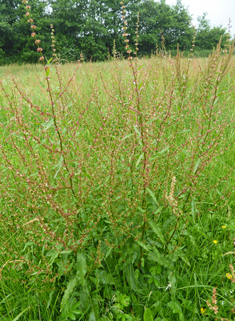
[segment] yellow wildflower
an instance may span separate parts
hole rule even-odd
[[[201,308],[200,310],[202,314],[205,313],[206,309],[207,308],[203,309],[205,308]]]
[[[214,240],[213,243],[216,244],[219,242],[216,240]]]
[[[223,225],[222,228],[225,229],[226,229],[226,225]]]
[[[233,276],[229,273],[226,273],[226,277],[229,279],[233,278],[231,277]]]

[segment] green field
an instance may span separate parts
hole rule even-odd
[[[105,63],[79,63],[60,65],[29,65],[0,67],[0,239],[0,321],[48,321],[85,320],[89,321],[120,320],[169,321],[180,320],[234,320],[233,308],[235,275],[233,271],[235,226],[234,214],[235,170],[234,128],[235,104],[235,67],[232,47],[226,54],[218,47],[208,59],[173,57],[163,53],[154,55],[151,59],[113,60]]]

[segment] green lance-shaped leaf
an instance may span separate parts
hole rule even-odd
[[[61,302],[60,311],[62,311],[69,298],[77,284],[78,284],[78,279],[77,275],[75,276],[73,276],[71,280],[70,280],[64,293],[64,295]]]
[[[57,170],[54,177],[55,179],[58,174],[62,166],[63,162],[63,157],[61,154],[58,164],[56,166]]]
[[[76,265],[77,271],[77,275],[79,278],[80,284],[81,284],[83,288],[85,283],[86,266],[86,259],[84,255],[80,253],[78,253],[77,256],[77,261]]]
[[[148,221],[149,224],[153,231],[159,238],[163,244],[165,244],[165,240],[161,230],[154,222],[150,220],[151,221]]]
[[[144,321],[153,321],[153,318],[151,310],[148,308],[146,308],[144,314]]]

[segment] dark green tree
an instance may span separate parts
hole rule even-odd
[[[192,17],[188,11],[184,6],[181,1],[182,0],[177,0],[177,4],[172,7],[173,19],[173,23],[171,31],[172,33],[171,37],[172,41],[170,45],[170,49],[176,49],[178,43],[180,51],[181,50],[188,50],[192,47],[192,43],[194,31],[192,26],[191,23]]]
[[[60,0],[49,0],[49,4],[51,13],[51,19],[54,26],[56,38],[56,46],[57,50],[61,53],[61,57],[68,60],[75,59],[79,59],[81,51],[79,39],[84,38],[84,34],[82,26],[84,27],[86,24],[87,2],[86,0],[77,1],[73,0],[66,0],[68,1]]]
[[[156,48],[156,43],[158,46],[161,44],[162,36],[163,35],[165,39],[165,45],[168,47],[172,40],[171,37],[171,28],[173,20],[173,16],[171,7],[164,2],[166,1],[162,1],[159,3],[152,0],[146,0],[139,5],[139,13],[140,19],[139,26],[140,24],[139,32],[140,38],[139,36],[140,48],[140,54],[148,54]]]
[[[49,0],[51,11],[51,19],[52,19],[56,34],[56,45],[63,59],[68,60],[76,60],[80,58],[80,54],[83,53],[84,57],[90,59],[105,59],[104,52],[105,54],[104,38],[107,32],[103,22],[102,12],[102,6],[95,0],[88,1],[84,0],[77,1],[75,0],[69,0],[65,2],[64,0]]]
[[[108,52],[112,52],[113,43],[114,39],[116,42],[117,50],[122,51],[124,47],[122,37],[122,25],[123,25],[120,1],[114,0],[83,0],[79,1],[75,0],[69,0],[65,2],[64,0],[49,0],[51,11],[51,16],[56,32],[56,41],[62,57],[69,59],[79,59],[81,52],[87,59],[102,60],[106,59]],[[125,3],[129,17],[137,14],[137,6],[140,0],[130,0]]]
[[[0,62],[4,63],[17,62],[37,62],[39,55],[36,51],[35,41],[30,35],[32,31],[28,22],[29,17],[26,17],[25,5],[19,0],[0,0],[0,55],[2,54],[2,58]],[[32,18],[37,27],[36,33],[38,34],[38,37],[42,42],[43,47],[47,52],[50,47],[48,43],[49,29],[50,24],[48,19],[47,2],[43,1],[32,0],[30,2]]]
[[[155,50],[156,44],[161,47],[162,35],[164,38],[164,42],[166,50],[175,49],[179,43],[180,49],[189,48],[192,42],[193,34],[193,29],[190,23],[191,17],[186,9],[185,9],[180,0],[178,0],[176,6],[171,6],[166,4],[165,0],[161,0],[160,2],[156,2],[153,0],[146,0],[139,5],[140,19],[140,51],[144,54],[148,54],[151,50]]]
[[[108,31],[106,39],[106,46],[111,53],[113,48],[113,43],[115,39],[116,50],[121,53],[125,54],[124,39],[122,36],[123,32],[122,27],[123,29],[123,20],[122,9],[120,1],[114,0],[105,0],[101,3],[103,3],[103,11],[104,23],[107,30]],[[125,19],[128,23],[127,28],[128,26],[128,33],[132,39],[135,32],[137,17],[139,8],[140,0],[130,0],[128,1],[124,1],[125,9]]]
[[[114,39],[117,51],[125,55],[126,51],[122,34],[123,21],[120,0],[28,0],[31,7],[30,15],[36,26],[37,39],[41,40],[41,46],[47,59],[52,55],[50,33],[50,24],[54,24],[57,51],[63,61],[79,60],[82,52],[85,59],[96,61],[107,59],[108,52],[112,53]],[[179,45],[180,50],[189,50],[192,44],[193,36],[193,29],[190,23],[191,16],[180,0],[173,6],[168,5],[165,0],[153,1],[155,0],[124,0],[125,10],[125,20],[127,20],[127,37],[130,41],[130,48],[134,49],[137,15],[139,11],[139,55],[149,54],[156,49],[156,43],[160,48],[163,36],[166,50],[174,50]],[[30,23],[27,22],[29,18],[26,14],[25,7],[21,0],[0,0],[0,64],[15,62],[37,62],[40,55],[36,52],[35,39],[30,36],[31,32]],[[225,34],[225,29],[220,26],[211,28],[205,14],[198,18],[199,26],[197,30],[196,49],[212,49],[218,42],[221,36]],[[222,45],[227,40],[223,38]]]
[[[207,50],[211,50],[216,46],[222,36],[222,47],[226,42],[226,36],[225,38],[226,33],[226,29],[221,26],[216,27],[212,27],[210,26],[210,22],[207,18],[207,13],[203,13],[203,15],[198,17],[198,20],[197,18],[199,24],[197,30],[196,43],[195,41],[196,46],[196,50],[198,48]]]

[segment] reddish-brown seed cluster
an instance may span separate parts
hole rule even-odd
[[[218,310],[218,306],[216,305],[217,303],[216,294],[217,296],[216,288],[213,289],[212,299],[212,303],[211,304],[208,300],[207,303],[207,304],[209,308],[210,309],[215,313],[213,314],[217,314],[219,312]]]

